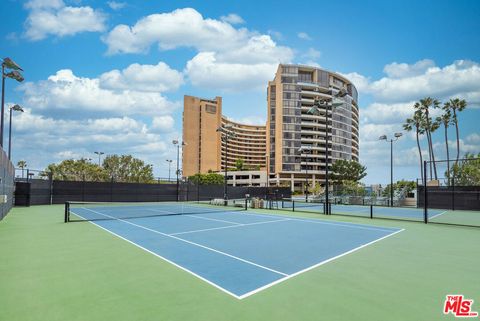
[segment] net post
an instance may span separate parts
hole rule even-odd
[[[248,198],[245,198],[244,210],[247,210],[248,208]]]
[[[69,221],[69,216],[70,208],[70,204],[67,200],[67,202],[65,202],[65,208],[64,219],[64,223],[70,222]]]
[[[424,223],[427,224],[428,222],[428,197],[427,184],[428,186],[427,179],[427,161],[424,161],[424,180],[425,178],[424,187]]]
[[[326,215],[326,209],[325,211],[326,205],[326,204],[327,203],[323,202],[323,214]]]
[[[331,215],[331,204],[329,201],[328,206],[328,215]]]
[[[373,206],[374,205],[370,204],[370,218],[373,219]]]
[[[292,210],[294,213],[295,209],[295,202],[296,201],[292,200]]]

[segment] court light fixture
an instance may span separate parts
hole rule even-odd
[[[19,71],[24,71],[21,67],[10,58],[6,57],[7,58],[2,59],[1,66],[2,90],[1,94],[0,129],[0,146],[3,147],[4,120],[5,108],[4,101],[5,103],[5,79],[8,78],[13,79],[19,82],[21,82],[25,79]],[[6,73],[6,70],[11,70],[11,71]]]

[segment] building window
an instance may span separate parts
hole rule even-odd
[[[206,112],[214,114],[216,113],[216,106],[214,105],[209,105],[207,104],[205,108],[206,110]]]

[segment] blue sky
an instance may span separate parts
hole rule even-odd
[[[429,95],[444,101],[452,97],[465,98],[469,103],[468,110],[461,115],[461,153],[480,152],[480,134],[477,124],[480,116],[480,1],[344,1],[340,4],[332,1],[303,1],[294,5],[290,2],[218,1],[140,1],[36,0],[25,1],[3,0],[0,4],[0,52],[3,57],[10,57],[24,68],[25,83],[19,84],[7,79],[6,103],[20,103],[27,111],[14,119],[13,161],[26,160],[30,168],[42,169],[49,163],[68,158],[94,158],[93,151],[100,150],[109,153],[130,153],[153,164],[157,176],[168,176],[167,159],[175,156],[170,140],[181,135],[181,113],[184,94],[206,97],[223,96],[225,115],[233,119],[253,123],[265,122],[266,115],[266,82],[273,78],[278,62],[312,64],[344,74],[355,83],[359,92],[361,123],[361,162],[369,168],[366,183],[387,183],[389,171],[389,145],[377,140],[378,136],[401,130],[401,123],[409,115],[414,101]],[[414,135],[406,135],[395,145],[396,178],[414,179],[419,176]],[[434,134],[436,156],[443,159],[445,152],[443,131]],[[450,144],[454,148],[454,130],[450,129]]]

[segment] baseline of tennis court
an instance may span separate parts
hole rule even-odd
[[[374,217],[381,218],[392,218],[423,221],[424,219],[424,208],[393,207],[373,206],[372,209]],[[342,214],[365,217],[370,217],[370,206],[364,205],[331,204],[331,214]],[[293,206],[297,212],[298,211],[324,213],[324,203],[311,203],[295,201],[294,205],[288,201],[282,201],[284,211],[285,210],[293,210]],[[428,209],[428,218],[433,219],[446,213],[448,211],[439,209]]]
[[[76,208],[71,213],[87,220],[101,216],[106,218],[91,223],[137,246],[190,273],[238,299],[242,299],[278,283],[402,231],[401,229],[310,219],[303,219],[280,215],[263,214],[252,211],[215,212],[209,213],[142,217],[123,219],[115,218],[115,213],[119,208],[102,206],[103,207]],[[174,213],[177,209],[175,204],[160,205],[148,209]],[[132,217],[137,216],[133,211],[143,211],[147,209],[128,206]]]

